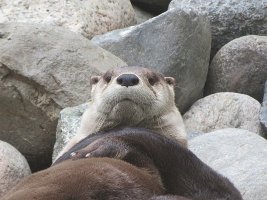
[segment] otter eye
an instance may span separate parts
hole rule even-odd
[[[153,78],[149,78],[148,80],[151,85],[153,86],[155,84],[156,80]]]
[[[148,80],[151,86],[152,84],[152,87],[155,83],[159,81],[159,77],[155,74],[151,74],[148,78]]]
[[[100,76],[92,76],[90,80],[90,84],[93,85],[99,82]]]
[[[104,78],[104,79],[108,84],[111,80],[112,76],[109,74],[105,74],[103,78]]]

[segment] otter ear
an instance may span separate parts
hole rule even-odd
[[[100,76],[92,76],[90,80],[90,85],[93,85],[98,83],[100,79]]]
[[[164,77],[165,80],[167,84],[174,86],[175,84],[175,79],[172,77]]]

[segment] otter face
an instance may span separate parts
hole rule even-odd
[[[124,67],[120,68],[115,68],[108,71],[101,76],[95,76],[91,78],[91,96],[93,104],[95,104],[99,112],[109,115],[119,115],[126,120],[133,118],[131,116],[135,115],[142,120],[142,116],[151,117],[164,114],[165,112],[169,112],[174,105],[174,79],[170,77],[164,77],[162,74],[154,72],[148,69],[139,67]]]

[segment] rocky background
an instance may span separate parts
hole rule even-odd
[[[53,159],[71,137],[75,134],[82,114],[87,106],[86,102],[90,98],[89,77],[103,72],[113,67],[129,65],[138,65],[154,69],[176,79],[176,103],[183,115],[187,129],[190,149],[205,162],[228,178],[239,188],[245,200],[267,200],[267,106],[267,2],[263,0],[171,0],[88,0],[55,1],[51,0],[30,1],[18,0],[0,0],[0,151],[0,197],[22,178],[33,172],[49,167]]]

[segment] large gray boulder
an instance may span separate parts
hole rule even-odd
[[[216,54],[211,63],[206,86],[205,92],[208,94],[219,92],[236,92],[246,94],[251,96],[261,102],[263,97],[264,84],[267,79],[267,36],[257,36],[251,35],[249,36],[245,36],[234,40],[230,42],[220,49],[220,51]]]
[[[61,26],[69,29],[75,32],[83,34],[86,38],[91,38],[95,35],[104,33],[115,29],[127,27],[135,24],[135,16],[133,8],[129,0],[78,0],[65,1],[45,0],[30,0],[26,1],[22,0],[15,1],[5,0],[0,0],[1,9],[0,10],[0,23],[11,22],[18,22],[35,23]]]
[[[259,118],[261,105],[258,101],[249,96],[242,94],[226,92],[213,94],[201,99],[194,103],[191,107],[183,116],[184,122],[190,139],[190,134],[202,133],[202,134],[216,130],[224,128],[238,128],[245,129],[258,134],[263,134]]]
[[[267,153],[267,141],[263,138],[254,133],[240,129],[222,129],[195,138],[189,141],[189,147],[201,160],[223,175],[229,178],[240,191],[244,199],[245,200],[266,200],[267,194]]]
[[[266,0],[201,0],[172,0],[169,6],[169,9],[174,8],[180,8],[184,10],[198,10],[208,15],[210,19],[211,23],[212,36],[212,40],[211,59],[215,54],[223,45],[224,45],[234,39],[248,34],[263,35],[267,34]]]
[[[260,114],[260,121],[262,125],[264,131],[264,135],[267,139],[267,80],[265,84],[264,96],[261,109]]]
[[[22,154],[16,149],[12,146],[6,142],[0,141],[0,198],[10,189],[14,186],[24,177],[31,174],[31,171],[29,166],[26,160]]]
[[[58,27],[42,25],[32,25],[20,23],[11,23],[9,24],[0,24],[0,140],[7,141],[18,149],[27,159],[33,171],[49,166],[51,159],[53,146],[55,139],[56,126],[59,113],[62,108],[77,105],[88,100],[90,96],[89,81],[89,77],[93,74],[99,74],[112,67],[126,65],[124,62],[110,53],[93,44],[82,36]]]
[[[186,12],[174,9],[164,13],[145,22],[139,25],[120,30],[116,30],[93,38],[92,42],[111,52],[127,62],[128,65],[134,65],[152,68],[168,76],[174,77],[177,82],[175,89],[176,95],[176,102],[181,112],[186,110],[191,104],[201,97],[208,70],[211,38],[208,18],[191,11]]]

